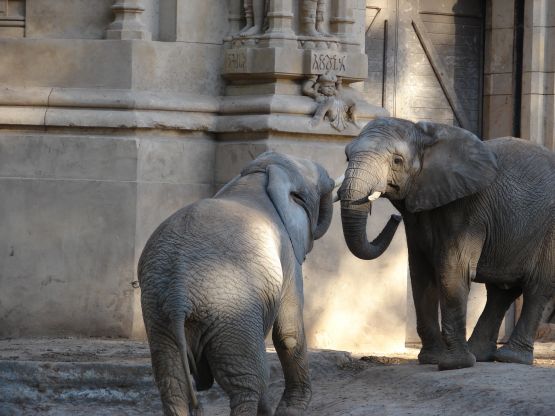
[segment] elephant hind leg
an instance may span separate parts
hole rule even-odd
[[[495,352],[497,348],[497,342],[500,326],[507,310],[514,301],[522,292],[522,288],[502,289],[495,285],[486,282],[487,296],[487,301],[484,309],[480,317],[468,342],[469,349],[475,356],[477,361],[493,361]]]
[[[494,353],[494,358],[497,361],[532,365],[533,361],[534,340],[540,321],[543,310],[547,303],[553,295],[553,289],[549,290],[545,287],[541,286],[535,286],[532,288],[525,288],[523,292],[523,305],[521,314],[508,342]]]
[[[147,332],[151,354],[152,365],[155,381],[159,390],[165,416],[185,416],[201,414],[200,409],[193,409],[190,404],[186,375],[183,369],[180,352],[177,345],[169,323],[165,324],[158,320],[154,325],[150,319],[147,328]]]
[[[269,377],[262,324],[255,323],[251,319],[240,317],[234,322],[243,322],[250,325],[238,328],[227,325],[224,331],[218,331],[218,335],[213,337],[205,349],[207,358],[215,378],[218,383],[230,398],[231,416],[238,416],[271,415],[266,399],[267,381]]]

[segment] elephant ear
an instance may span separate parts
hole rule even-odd
[[[423,150],[421,164],[421,171],[415,176],[410,190],[405,200],[407,209],[411,212],[415,212],[437,208],[458,199],[468,196],[488,187],[496,178],[498,169],[496,156],[478,137],[466,130],[456,127],[427,122],[418,122],[417,127],[424,133],[423,140]]]
[[[267,192],[281,219],[289,235],[296,258],[301,265],[306,255],[312,248],[312,239],[311,224],[306,207],[301,195],[301,191],[284,168],[276,164],[267,166]]]

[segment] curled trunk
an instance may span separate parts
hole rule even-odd
[[[345,240],[350,250],[356,257],[366,260],[371,260],[380,256],[388,247],[392,239],[401,220],[400,215],[392,215],[384,228],[378,236],[371,242],[369,242],[366,233],[367,219],[371,211],[371,203],[367,202],[360,204],[353,204],[353,201],[345,200],[341,200],[341,215],[343,231]]]
[[[326,233],[329,228],[331,224],[333,213],[333,191],[323,195],[320,200],[318,219],[317,225],[314,234],[314,239],[316,240],[322,237]]]

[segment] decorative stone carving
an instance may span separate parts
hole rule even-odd
[[[348,85],[366,79],[368,75],[368,60],[359,41],[351,35],[354,22],[352,9],[354,0],[267,0],[230,0],[229,17],[234,34],[224,39],[225,52],[222,74],[227,82],[226,94],[235,105],[226,106],[222,113],[226,115],[225,122],[221,126],[241,126],[259,137],[281,131],[292,133],[352,136],[358,133],[357,117],[363,122],[385,113],[383,108],[370,105]],[[239,18],[244,8],[246,26],[239,31]],[[266,117],[252,117],[253,111]]]
[[[300,26],[301,34],[304,35],[314,37],[330,37],[331,35],[324,30],[324,22],[325,20],[324,15],[327,5],[327,0],[302,0],[302,5],[300,21]]]
[[[263,31],[264,20],[265,14],[265,0],[245,0],[244,5],[246,25],[243,27],[239,33],[240,36],[251,36],[261,34]]]
[[[135,39],[146,40],[151,40],[151,34],[145,27],[140,18],[145,9],[141,4],[141,0],[115,0],[114,4],[112,7],[115,17],[114,21],[110,24],[106,32],[106,39],[112,39],[131,40]]]
[[[319,76],[314,75],[310,77],[303,83],[302,88],[303,94],[313,98],[319,104],[310,123],[311,127],[317,127],[325,119],[329,120],[331,126],[340,132],[344,130],[348,127],[348,123],[351,122],[357,127],[359,127],[356,121],[356,98],[352,92],[345,89],[342,84],[342,78],[337,76],[332,71]]]

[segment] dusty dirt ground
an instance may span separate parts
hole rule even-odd
[[[331,416],[336,415],[396,415],[528,415],[555,416],[555,343],[537,343],[536,348],[536,360],[534,366],[496,363],[479,363],[473,368],[443,372],[438,372],[435,366],[421,366],[416,363],[417,350],[410,348],[402,353],[385,356],[367,355],[352,355],[346,352],[315,350],[310,351],[313,398],[307,415]],[[162,414],[157,394],[152,382],[147,344],[132,341],[85,339],[13,339],[0,341],[0,415],[147,415]],[[228,402],[222,391],[216,386],[199,396],[207,416],[229,415]],[[284,386],[276,353],[269,349],[270,384],[269,389],[273,405],[276,406]]]

